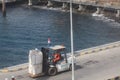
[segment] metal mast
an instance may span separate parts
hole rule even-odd
[[[71,39],[71,48],[72,60],[72,80],[76,80],[73,78],[75,78],[74,75],[74,54],[73,41],[73,27],[72,14],[72,0],[70,0],[70,27]]]

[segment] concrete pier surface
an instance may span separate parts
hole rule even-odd
[[[113,78],[120,75],[120,46],[115,46],[117,47],[113,46],[111,48],[109,44],[109,48],[103,49],[98,50],[100,51],[93,51],[88,54],[79,56],[77,55],[76,57],[77,61],[75,69],[75,80],[107,80],[111,78]],[[38,78],[34,78],[34,79],[29,77],[27,69],[28,64],[26,63],[24,64],[22,64],[17,66],[11,67],[4,69],[0,70],[0,80],[5,80],[5,78],[9,78],[7,79],[11,80],[11,76],[15,76],[16,80],[69,80],[73,79],[71,77],[71,71],[68,71],[60,73],[55,76],[43,76]],[[79,50],[77,53],[81,53]],[[102,45],[101,48],[103,48]]]

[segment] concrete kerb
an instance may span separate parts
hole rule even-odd
[[[86,49],[74,52],[77,53],[79,52],[79,56],[81,56],[87,54],[96,53],[104,50],[111,49],[116,47],[120,47],[120,41],[116,42],[114,42],[112,43],[99,46],[98,46],[91,48]]]
[[[13,72],[23,70],[28,68],[28,66],[25,67],[27,68],[23,68],[13,69],[1,69],[0,72],[2,73]]]
[[[1,69],[0,72],[4,73],[8,72],[8,69]]]
[[[107,80],[120,80],[120,76],[115,77]]]
[[[28,63],[23,63],[25,64],[22,64],[11,67],[0,69],[0,72],[3,73],[13,72],[17,71],[24,70],[28,68]]]

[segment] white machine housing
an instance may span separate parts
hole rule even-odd
[[[69,70],[70,68],[71,66],[72,68],[72,56],[69,54],[67,57],[67,64],[65,60],[59,62],[56,66],[58,72],[65,71],[65,70]],[[76,63],[76,59],[74,55],[74,65]]]

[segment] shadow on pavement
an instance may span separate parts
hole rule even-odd
[[[51,76],[46,75],[33,79],[36,80],[49,80],[49,77]]]
[[[80,65],[75,65],[75,70],[82,69],[84,67]]]
[[[63,75],[67,73],[72,72],[68,70],[65,71],[57,73],[55,76],[50,76],[46,75],[39,77],[33,80],[50,80],[48,79],[62,74]],[[75,70],[82,69],[83,67],[79,65],[75,65]]]

